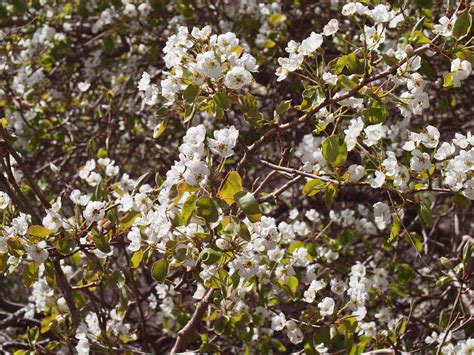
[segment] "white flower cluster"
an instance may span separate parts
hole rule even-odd
[[[282,81],[287,77],[289,73],[301,69],[306,56],[312,56],[315,51],[320,48],[323,42],[323,35],[313,32],[312,32],[309,37],[302,41],[301,44],[295,41],[291,40],[285,49],[286,52],[290,54],[288,58],[279,57],[278,60],[280,67],[277,68],[276,73],[277,77],[277,81]]]
[[[94,187],[98,185],[102,181],[104,174],[107,178],[111,178],[117,176],[119,172],[118,166],[116,166],[114,161],[107,158],[99,158],[97,161],[93,159],[87,161],[85,165],[80,169],[78,174],[81,179],[86,181],[90,186]]]
[[[462,60],[459,58],[455,58],[451,63],[451,72],[450,72],[452,75],[453,87],[460,87],[461,85],[461,81],[465,80],[466,79],[470,76],[472,71],[472,67],[471,62],[470,62],[466,60]]]
[[[241,54],[243,50],[239,45],[239,40],[233,32],[217,35],[211,35],[211,26],[206,26],[201,29],[194,27],[190,34],[187,27],[180,26],[176,34],[169,38],[163,50],[165,63],[168,71],[162,73],[167,77],[161,81],[161,94],[165,99],[165,105],[172,105],[178,93],[184,91],[190,83],[199,86],[203,92],[211,92],[224,86],[233,90],[238,90],[250,85],[253,81],[252,72],[256,72],[258,68],[255,57],[247,53]],[[144,102],[148,105],[157,104],[160,91],[157,85],[151,83],[150,75],[144,72],[137,88],[145,93]]]
[[[474,199],[474,179],[473,175],[474,167],[474,136],[469,132],[465,135],[457,133],[450,143],[444,142],[439,146],[440,133],[436,127],[428,125],[425,131],[421,133],[409,132],[409,140],[405,142],[402,148],[407,151],[411,152],[410,166],[413,171],[418,172],[424,171],[433,167],[432,158],[441,162],[436,165],[442,165],[443,183],[454,192],[462,191],[465,196],[470,199]],[[455,154],[457,148],[459,153]]]

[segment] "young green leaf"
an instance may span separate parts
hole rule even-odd
[[[419,212],[421,219],[426,227],[430,229],[433,225],[433,220],[432,213],[428,206],[424,203],[421,203],[420,206]]]
[[[347,159],[347,147],[345,141],[340,136],[335,135],[325,139],[322,144],[322,152],[323,156],[333,167],[337,167],[343,164]]]
[[[218,262],[222,256],[222,252],[220,250],[212,248],[208,248],[204,249],[201,255],[201,258],[204,264],[208,265],[212,265]]]
[[[236,201],[247,217],[251,222],[256,222],[260,221],[262,216],[261,213],[260,208],[257,201],[253,195],[249,192],[245,191],[240,191],[235,194],[233,198]]]
[[[281,102],[280,103],[275,110],[278,115],[281,115],[287,111],[291,106],[291,101],[293,100],[285,100]]]
[[[287,281],[290,291],[293,293],[291,294],[295,294],[297,290],[299,283],[299,281],[297,277],[293,276],[289,276],[287,277]]]
[[[196,215],[206,220],[207,222],[212,223],[217,221],[219,217],[218,211],[215,202],[210,197],[202,196],[197,199],[195,203]]]
[[[161,283],[163,283],[166,278],[168,274],[169,268],[169,264],[167,260],[166,259],[162,259],[155,262],[152,266],[151,272],[153,279]]]
[[[184,100],[189,103],[193,103],[195,101],[199,94],[200,90],[199,86],[193,83],[192,83],[190,84],[189,84],[185,90],[184,89],[183,96]]]
[[[453,36],[459,40],[469,34],[472,24],[472,16],[467,11],[458,16],[458,17],[454,25],[453,32]]]
[[[325,189],[327,183],[319,179],[313,179],[308,181],[305,185],[303,189],[303,193],[307,196],[313,196],[317,194],[319,192]]]
[[[224,111],[230,109],[232,103],[229,97],[225,92],[221,91],[213,95],[213,99],[216,105]]]
[[[181,213],[183,220],[184,225],[188,225],[193,213],[195,210],[195,205],[197,198],[198,200],[197,196],[193,195],[189,195],[189,196],[184,203],[183,206]]]
[[[234,171],[229,172],[221,186],[217,195],[228,204],[232,204],[234,201],[233,196],[238,192],[243,190],[242,184],[242,180],[238,172]]]
[[[153,138],[156,139],[160,137],[164,132],[165,131],[168,124],[168,119],[167,117],[157,125],[154,130],[153,134]]]
[[[46,237],[53,233],[54,232],[44,226],[36,225],[32,225],[28,228],[27,232],[29,235],[39,237]]]
[[[140,265],[142,261],[143,257],[143,251],[141,250],[135,251],[131,258],[131,267],[134,268],[138,268]]]

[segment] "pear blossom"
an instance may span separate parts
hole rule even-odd
[[[353,183],[357,182],[361,180],[365,173],[365,168],[361,165],[353,164],[349,166],[347,171],[349,175],[348,181]]]
[[[380,123],[381,124],[377,124],[368,126],[364,129],[364,133],[366,134],[366,139],[362,142],[369,147],[374,145],[381,139],[385,137],[385,134],[386,130],[384,126]]]
[[[279,331],[283,329],[286,325],[286,319],[285,315],[281,312],[280,313],[272,317],[271,324],[271,328],[276,331]]]
[[[302,342],[304,338],[304,335],[301,329],[297,326],[296,322],[289,320],[286,324],[287,330],[287,334],[292,344],[298,344]]]
[[[382,202],[378,202],[373,205],[374,209],[374,216],[375,222],[377,226],[380,230],[384,230],[387,224],[390,223],[391,217],[391,212],[389,207],[386,203]]]
[[[0,191],[0,209],[2,209],[2,210],[7,208],[11,201],[10,197],[4,192],[2,191]]]
[[[215,55],[214,51],[208,51],[203,53],[199,53],[196,57],[197,67],[201,74],[209,78],[218,78],[221,74],[221,65]]]
[[[374,188],[379,188],[385,183],[385,179],[386,177],[384,173],[380,171],[375,171],[374,175],[372,175],[368,177],[368,181],[371,187]]]
[[[461,85],[461,81],[462,81],[468,78],[471,74],[472,70],[472,66],[470,62],[466,60],[462,60],[458,58],[455,58],[451,63],[451,72],[453,75],[452,79],[453,81],[453,87],[460,87]]]
[[[443,142],[434,155],[434,158],[441,161],[446,159],[450,156],[454,154],[455,150],[455,148],[454,144],[451,144],[447,142]]]
[[[323,33],[326,36],[330,36],[334,34],[338,31],[339,27],[339,23],[338,20],[334,19],[332,19],[324,26]]]
[[[410,165],[411,169],[417,172],[428,169],[432,166],[431,165],[430,157],[428,153],[421,152],[420,150],[416,149],[411,152],[412,156],[410,160]]]
[[[150,76],[147,72],[143,72],[142,76],[139,82],[138,87],[139,90],[144,92],[145,93],[144,102],[146,105],[154,105],[157,103],[158,99],[159,90],[157,85],[155,84],[150,84],[151,80]]]
[[[104,212],[105,204],[106,203],[99,201],[92,201],[88,202],[85,209],[83,213],[84,218],[89,222],[97,222],[103,219],[105,215],[105,210]]]
[[[323,79],[325,83],[332,85],[335,85],[337,82],[338,77],[330,72],[324,72],[322,76]]]
[[[26,249],[26,250],[28,254],[33,260],[36,264],[40,265],[44,263],[47,259],[49,255],[48,251],[46,249],[47,245],[45,241],[41,241],[37,243],[39,244],[33,245],[29,245]]]
[[[329,316],[333,314],[334,312],[335,303],[333,299],[329,297],[325,297],[319,304],[318,302],[318,307],[322,316]]]
[[[438,33],[443,36],[447,37],[451,37],[452,36],[452,32],[454,28],[454,25],[457,19],[457,15],[454,15],[450,18],[444,16],[439,19],[439,24],[435,24],[433,27],[433,33]]]
[[[210,174],[209,168],[207,166],[204,162],[195,160],[193,160],[186,163],[186,170],[184,174],[184,178],[187,183],[192,186],[201,186],[205,185]]]
[[[244,68],[240,67],[234,67],[227,73],[225,78],[224,83],[228,88],[237,90],[243,87],[248,85],[252,82],[253,78],[249,71]]]
[[[325,287],[325,283],[321,281],[317,280],[313,280],[310,285],[308,289],[304,292],[304,298],[303,300],[308,303],[310,303],[314,302],[317,293]]]
[[[323,42],[323,37],[319,34],[312,32],[309,37],[304,40],[303,40],[298,49],[299,53],[300,53],[304,55],[309,55],[316,51],[319,47],[320,48]]]
[[[371,27],[365,25],[364,30],[364,37],[368,47],[372,50],[376,50],[379,46],[380,44],[384,43],[385,39],[385,32],[384,28],[382,24],[378,24],[378,25]]]

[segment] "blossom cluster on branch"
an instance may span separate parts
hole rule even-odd
[[[463,0],[442,5],[430,0],[407,2],[336,2],[239,0],[187,1],[136,0],[69,2],[22,0],[0,5],[0,32],[2,39],[0,102],[1,113],[0,234],[0,350],[9,353],[176,353],[188,351],[219,353],[359,353],[381,351],[471,355],[474,351],[474,326],[472,305],[474,165],[472,90],[472,5]]]

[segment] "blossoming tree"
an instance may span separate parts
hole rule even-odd
[[[471,67],[474,62],[472,36],[472,5],[465,0],[442,4],[431,0],[342,2],[228,0],[161,1],[19,1],[0,3],[2,49],[0,98],[1,138],[0,209],[3,217],[0,238],[0,350],[10,353],[177,353],[187,351],[218,353],[398,353],[470,354],[474,353],[472,293],[473,249],[474,150]]]

